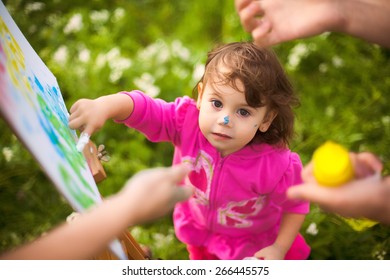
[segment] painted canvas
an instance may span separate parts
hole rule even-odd
[[[101,202],[101,197],[83,154],[76,150],[77,134],[68,127],[68,113],[56,79],[28,42],[17,26],[0,0],[0,111],[2,116],[17,136],[39,163],[41,167],[59,191],[76,211],[82,212],[94,204]]]
[[[56,79],[27,41],[1,3],[0,34],[0,107],[3,116],[18,137],[32,154],[55,185],[77,211],[82,211],[100,200],[100,195],[82,153],[78,152],[76,148],[77,134],[68,128],[68,113]]]

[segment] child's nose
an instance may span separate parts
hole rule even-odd
[[[219,124],[224,125],[228,125],[230,121],[229,116],[230,115],[223,115],[219,118],[218,122]]]

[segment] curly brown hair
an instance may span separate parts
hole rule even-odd
[[[277,114],[269,128],[266,132],[258,131],[252,140],[252,142],[284,146],[287,147],[294,134],[294,116],[293,108],[300,104],[298,99],[288,78],[275,53],[270,49],[257,46],[249,42],[234,42],[217,47],[209,52],[205,66],[205,71],[202,77],[192,91],[195,98],[198,94],[198,83],[206,84],[210,79],[219,83],[231,85],[235,90],[242,91],[237,85],[237,80],[241,81],[244,87],[246,101],[248,105],[256,108],[266,106],[268,112],[273,112]],[[224,71],[220,71],[223,66]]]

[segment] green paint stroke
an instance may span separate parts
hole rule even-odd
[[[72,196],[72,198],[76,200],[84,209],[88,209],[88,208],[96,203],[95,200],[86,194],[82,192],[78,186],[73,179],[73,178],[65,168],[63,165],[59,165],[58,167],[62,178],[67,188],[67,189]]]
[[[40,122],[55,150],[60,157],[65,159],[76,175],[79,180],[86,189],[90,191],[92,196],[94,194],[94,190],[88,183],[83,176],[80,170],[84,170],[86,166],[86,162],[82,153],[77,151],[75,142],[70,130],[69,127],[62,122],[57,119],[57,117],[50,109],[47,105],[44,99],[38,93],[37,99],[43,115],[47,122]],[[60,138],[56,136],[59,134]]]

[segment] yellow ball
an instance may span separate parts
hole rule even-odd
[[[316,179],[317,183],[323,186],[336,187],[346,183],[354,178],[354,170],[350,159],[348,150],[342,146],[331,141],[324,142],[324,144],[317,148],[313,155],[313,172]],[[356,231],[363,231],[377,224],[378,222],[363,218],[359,219],[342,218],[346,223]]]
[[[324,186],[335,187],[344,184],[354,178],[354,172],[352,164],[350,159],[348,150],[342,146],[338,144],[331,141],[327,141],[316,150],[313,155],[313,170],[314,176],[319,184]]]

